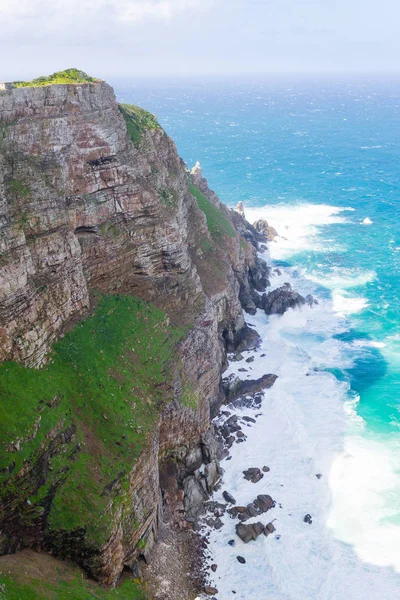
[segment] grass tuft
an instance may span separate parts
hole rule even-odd
[[[79,69],[72,68],[62,71],[56,72],[51,75],[38,77],[29,82],[21,81],[16,81],[11,84],[16,88],[29,87],[40,87],[57,84],[70,84],[93,83],[101,81],[100,79],[94,78],[88,75]]]

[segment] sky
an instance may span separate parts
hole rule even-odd
[[[74,66],[98,77],[131,75],[170,76],[231,75],[265,73],[390,73],[400,71],[400,0],[0,0],[0,81],[28,79]]]

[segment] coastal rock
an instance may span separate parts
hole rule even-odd
[[[267,315],[276,314],[284,314],[289,308],[293,308],[304,305],[306,302],[305,298],[291,288],[290,283],[285,283],[284,285],[262,296],[261,305]]]
[[[214,587],[210,586],[205,586],[204,589],[205,594],[209,596],[213,596],[213,595],[218,593],[218,589]]]
[[[242,396],[251,395],[271,387],[275,383],[277,376],[273,374],[265,374],[260,378],[255,380],[249,379],[245,380],[241,380],[237,377],[233,376],[223,380],[223,386],[227,400],[227,401],[231,401]]]
[[[272,500],[271,496],[264,494],[260,495],[259,494],[254,502],[254,506],[262,513],[266,512],[275,506],[275,502]]]
[[[250,468],[244,471],[243,470],[244,478],[247,480],[253,482],[251,483],[256,483],[261,480],[264,476],[260,469],[258,468]]]
[[[208,495],[201,483],[195,476],[189,476],[184,481],[184,502],[185,512],[188,517],[197,517],[205,512],[205,503],[208,499]]]
[[[224,491],[222,495],[226,501],[227,502],[231,504],[236,504],[236,500],[235,499],[229,492],[225,491]]]
[[[240,523],[236,525],[236,534],[244,543],[248,543],[253,540],[255,541],[264,531],[264,525],[260,522],[252,524],[246,524]]]
[[[303,519],[304,522],[310,524],[312,524],[312,518],[310,514],[306,514]]]
[[[253,225],[257,232],[261,234],[265,239],[267,241],[274,241],[275,238],[278,237],[278,234],[274,227],[270,226],[267,221],[263,219],[258,219],[260,220],[255,221]]]
[[[270,534],[275,532],[276,530],[276,529],[272,522],[271,522],[267,524],[264,531],[264,533],[267,537]]]

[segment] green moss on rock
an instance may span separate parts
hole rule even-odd
[[[153,130],[162,129],[154,115],[147,111],[134,105],[124,104],[119,104],[118,107],[126,123],[129,138],[135,146],[139,145],[142,139],[143,133],[147,130]]]
[[[223,212],[216,207],[195,185],[189,183],[189,189],[191,193],[196,199],[198,206],[205,214],[207,221],[208,230],[215,241],[219,241],[222,236],[225,235],[229,237],[236,237],[237,234],[233,226],[223,213]]]

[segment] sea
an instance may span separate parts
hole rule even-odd
[[[236,409],[237,415],[259,416],[245,429],[246,443],[233,444],[230,461],[223,460],[223,483],[214,500],[222,500],[222,490],[228,490],[241,505],[253,501],[257,494],[269,493],[276,502],[275,508],[256,520],[273,521],[276,533],[245,545],[235,535],[235,521],[225,514],[221,530],[209,530],[209,561],[218,565],[215,573],[210,572],[210,585],[217,587],[219,600],[400,600],[400,110],[400,81],[397,77],[333,76],[325,77],[256,76],[221,79],[129,79],[112,81],[119,101],[137,104],[156,114],[190,168],[199,160],[209,184],[230,208],[242,200],[248,221],[263,218],[275,227],[280,237],[269,245],[267,259],[272,268],[271,289],[288,282],[302,294],[313,294],[319,305],[290,310],[282,316],[249,315],[246,320],[259,331],[263,341],[259,351],[244,353],[242,362],[231,362],[225,376],[245,368],[240,377],[254,378],[270,372],[279,375],[274,387],[266,391],[261,409]],[[267,465],[270,470],[257,485],[244,480],[242,470]],[[304,521],[305,514],[311,515],[311,524]],[[243,556],[245,564],[238,563],[237,556]]]

